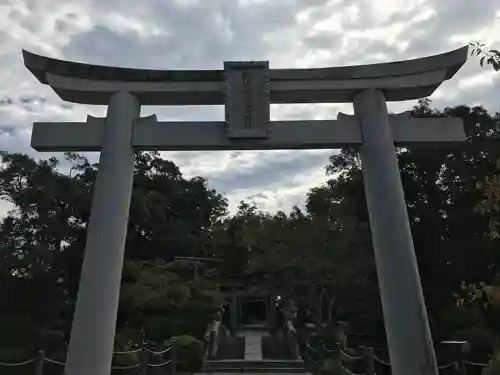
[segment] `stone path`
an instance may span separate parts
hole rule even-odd
[[[245,338],[245,351],[244,360],[263,360],[262,347],[262,341],[263,331],[248,331],[243,333]]]

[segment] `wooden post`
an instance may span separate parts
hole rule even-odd
[[[176,374],[177,354],[177,350],[176,339],[174,336],[171,341],[171,364],[170,362],[171,368],[171,374],[174,375]]]
[[[43,350],[39,350],[37,353],[35,365],[35,375],[43,375],[43,369],[45,357],[45,353]]]
[[[141,375],[147,375],[149,363],[149,353],[146,347],[143,347],[140,353],[140,365]]]
[[[458,355],[458,361],[459,371],[460,375],[467,375],[467,371],[466,358],[470,351],[470,343],[468,342],[464,342],[460,345],[460,349]]]
[[[238,323],[239,315],[239,300],[234,287],[231,292],[231,296],[230,315],[230,322],[231,336],[236,336],[236,332]]]
[[[347,341],[349,329],[349,322],[347,321],[340,321],[337,323],[340,333],[341,331],[340,343],[339,341],[340,347],[345,348],[347,347]],[[364,347],[362,344],[361,347]]]
[[[270,296],[268,300],[269,308],[269,324],[270,324],[273,335],[274,336],[276,336],[276,332],[277,328],[276,326],[277,322],[276,317],[277,312],[276,309],[276,292],[273,292]]]
[[[456,367],[460,375],[467,375],[466,358],[470,351],[470,343],[466,341],[444,341],[440,343],[450,349],[448,349],[456,365]]]
[[[374,365],[374,353],[373,348],[369,347],[366,347],[362,346],[361,349],[364,356],[364,360],[366,365],[366,374],[369,375],[373,375],[375,374]]]

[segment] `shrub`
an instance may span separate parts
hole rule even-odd
[[[490,360],[486,368],[482,371],[482,375],[496,375],[500,374],[500,348],[496,353],[494,357]]]
[[[0,362],[11,363],[21,362],[29,359],[33,357],[33,353],[29,349],[22,347],[0,347]]]
[[[461,341],[469,341],[471,348],[470,356],[471,360],[476,360],[480,361],[492,353],[495,346],[496,342],[495,336],[489,331],[483,328],[479,327],[472,327],[465,329],[461,330],[455,333],[453,339]]]
[[[35,321],[29,315],[9,313],[0,314],[0,346],[17,347],[31,347],[32,349],[36,346],[35,342],[37,341],[38,331],[39,329]]]
[[[450,333],[466,329],[469,327],[483,327],[485,324],[484,313],[475,308],[469,307],[458,307],[454,306],[446,309],[441,313],[438,326],[441,331],[443,331],[443,336],[449,337]]]
[[[173,342],[175,349],[177,366],[176,367],[177,371],[191,374],[200,371],[203,361],[205,349],[204,343],[192,336],[183,335],[181,336],[177,336]]]
[[[139,352],[132,352],[134,353],[120,354],[115,354],[113,357],[113,366],[128,366],[132,365],[139,364]],[[114,348],[114,352],[124,352],[131,351],[130,347],[130,343],[131,343],[129,338],[118,333],[115,337]]]
[[[162,316],[149,316],[145,318],[144,327],[145,332],[146,336],[148,342],[158,344],[162,343],[166,338],[173,336],[173,324],[171,320]]]

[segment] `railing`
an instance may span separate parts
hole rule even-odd
[[[295,359],[299,357],[299,351],[296,330],[294,326],[291,318],[285,318],[284,331],[284,335],[287,342],[288,348],[291,355]]]
[[[221,336],[220,332],[221,324],[221,320],[215,319],[208,327],[205,336],[205,340],[207,345],[206,356],[208,358],[216,358]]]
[[[309,363],[320,368],[329,360],[336,358],[339,368],[347,375],[376,375],[390,374],[390,361],[379,358],[370,347],[360,347],[357,350],[348,348],[331,349],[327,348],[324,344],[320,344],[315,347],[306,343],[305,357],[304,359]],[[448,363],[438,365],[439,374],[449,374],[472,375],[468,370],[474,367],[479,371],[474,373],[480,374],[483,369],[489,364],[469,361],[466,360],[461,351],[456,359]],[[353,367],[354,365],[358,370],[354,372]]]
[[[176,353],[175,338],[173,338],[172,343],[166,348],[160,351],[155,351],[147,348],[113,353],[114,356],[136,354],[138,354],[140,359],[139,362],[134,364],[121,366],[112,366],[112,371],[122,371],[135,369],[140,370],[140,375],[147,375],[150,368],[159,368],[161,367],[169,370],[167,373],[175,375],[176,371]],[[22,367],[32,365],[34,369],[33,371],[33,375],[44,375],[44,365],[49,364],[64,367],[66,363],[62,361],[60,361],[46,357],[45,351],[39,350],[36,357],[25,361],[14,363],[8,363],[0,362],[0,373],[2,373],[2,368],[9,368]],[[163,357],[168,353],[170,358],[167,360]],[[151,361],[152,358],[157,358],[157,361]],[[25,375],[30,375],[26,371]]]

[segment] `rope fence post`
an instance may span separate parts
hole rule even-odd
[[[374,363],[374,352],[373,348],[369,347],[362,346],[360,348],[363,354],[366,368],[366,374],[369,375],[373,375],[375,374]]]
[[[467,356],[470,352],[470,343],[468,342],[462,342],[460,346],[460,349],[458,353],[458,363],[459,371],[460,375],[467,375],[467,369],[466,358]]]
[[[141,375],[147,375],[149,363],[149,353],[147,349],[148,348],[143,347],[141,350],[140,355],[140,363]]]
[[[176,337],[173,337],[171,341],[171,361],[170,366],[171,364],[171,374],[174,375],[176,374],[177,354],[177,348],[176,341]]]
[[[43,369],[45,358],[45,353],[43,350],[39,350],[37,353],[35,364],[35,372],[34,370],[35,375],[43,375]]]
[[[470,351],[470,346],[469,342],[465,341],[442,341],[441,344],[449,348],[449,353],[451,353],[454,362],[457,370],[460,375],[467,375],[467,363],[466,365],[467,356]]]

